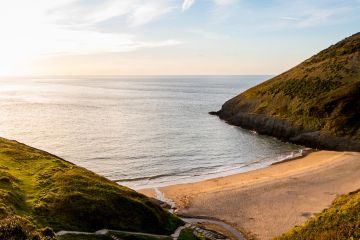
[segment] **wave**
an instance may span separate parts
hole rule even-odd
[[[119,182],[130,182],[146,180],[153,180],[159,178],[165,177],[174,176],[174,174],[160,174],[158,175],[142,177],[132,178],[127,178],[114,180],[112,181]]]
[[[315,150],[309,148],[305,148],[297,150],[291,152],[290,154],[283,156],[278,157],[277,161],[271,164],[274,165],[284,162],[297,159],[298,158],[302,157],[310,153]]]
[[[218,165],[206,167],[197,167],[183,171],[165,174],[160,174],[152,176],[129,178],[118,179],[113,181],[118,183],[127,182],[133,182],[150,181],[162,178],[168,177],[173,178],[163,181],[168,183],[175,181],[175,182],[181,178],[195,178],[203,176],[204,177],[213,175],[214,176],[222,176],[221,172],[222,173],[230,172],[228,173],[240,172],[240,169],[247,169],[249,170],[259,168],[255,166],[257,166],[260,164],[264,166],[268,166],[269,162],[264,158],[245,163],[230,165],[231,166]],[[303,156],[307,154],[313,150],[311,149],[306,148],[302,149],[296,150],[285,155],[281,155],[274,161],[270,162],[270,165],[274,165],[283,162],[292,160]]]
[[[222,165],[213,165],[215,166],[210,166],[206,167],[202,166],[196,167],[182,171],[176,171],[172,173],[162,174],[151,176],[140,177],[132,178],[126,178],[113,180],[113,181],[118,182],[130,182],[146,180],[152,180],[160,178],[169,177],[190,177],[195,176],[206,175],[209,173],[205,171],[208,170],[210,171],[222,167],[226,167]],[[211,171],[210,174],[212,173]]]
[[[154,188],[155,194],[155,198],[170,205],[171,209],[174,209],[175,207],[175,203],[174,201],[170,199],[165,197],[165,194],[158,189],[159,188]]]

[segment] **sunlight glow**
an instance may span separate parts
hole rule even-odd
[[[164,75],[218,74],[222,75],[233,74],[276,74],[305,59],[321,49],[337,41],[358,31],[360,0],[295,1],[275,0],[263,1],[241,0],[54,0],[1,0],[0,5],[0,75],[98,75],[102,74],[115,75]]]
[[[180,42],[175,40],[169,39],[161,41],[149,41],[145,42],[136,40],[132,34],[123,33],[108,33],[99,31],[89,30],[81,23],[72,25],[60,22],[68,20],[65,16],[60,15],[53,11],[76,1],[72,0],[54,0],[50,1],[44,0],[25,1],[19,0],[1,2],[0,15],[1,42],[0,47],[0,75],[25,74],[31,72],[31,64],[37,60],[53,56],[124,52],[133,51],[142,48],[168,46],[180,44]],[[107,5],[93,14],[89,13],[87,18],[83,20],[89,25],[121,13],[129,8],[131,1],[125,1],[121,3],[118,1],[114,1],[117,7],[117,12]],[[143,13],[134,12],[138,15],[129,17],[133,25],[143,24],[145,21],[149,21],[156,16],[148,10]]]
[[[49,7],[53,7],[56,1],[46,1],[42,0],[32,1],[23,1],[16,0],[12,1],[1,2],[0,15],[1,42],[0,47],[0,74],[22,73],[27,72],[27,69],[23,69],[23,67],[32,61],[38,55],[46,52],[51,44],[49,41],[50,40],[49,31],[51,28],[45,21],[46,18],[45,13]],[[50,5],[49,2],[53,2]]]

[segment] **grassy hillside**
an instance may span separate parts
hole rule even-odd
[[[360,239],[360,189],[358,191],[341,196],[334,201],[331,207],[307,221],[304,225],[295,227],[287,233],[284,234],[280,237],[276,238],[276,240],[326,240],[330,239],[335,240],[340,240],[347,239],[351,240]]]
[[[299,128],[311,131],[320,131],[329,135],[342,137],[345,136],[360,140],[360,32],[324,50],[295,67],[286,72],[250,89],[230,100],[224,104],[222,110],[218,113],[221,117],[230,122],[236,122],[236,116],[240,113],[246,113],[265,116],[269,118],[281,120]]]
[[[4,233],[18,230],[24,225],[26,230],[23,234],[31,233],[35,229],[49,227],[56,231],[65,230],[88,231],[92,232],[103,228],[163,234],[170,234],[183,222],[165,211],[146,197],[132,190],[117,184],[85,169],[78,167],[55,156],[19,143],[0,138],[0,232]]]

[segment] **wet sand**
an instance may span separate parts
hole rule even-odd
[[[319,212],[330,205],[337,196],[360,188],[360,153],[325,151],[317,151],[302,158],[270,166],[266,168],[224,177],[188,184],[182,184],[165,187],[158,189],[175,202],[179,213],[183,215],[212,217],[228,223],[237,228],[249,236],[253,236],[257,239],[270,239],[281,234],[294,226],[304,222],[315,213]],[[154,189],[142,189],[141,192],[149,196],[155,196]]]

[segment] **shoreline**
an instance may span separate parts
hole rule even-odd
[[[141,191],[145,189],[150,189],[161,188],[169,186],[184,184],[188,184],[200,182],[239,174],[246,173],[252,171],[266,168],[270,166],[278,164],[284,162],[292,161],[306,156],[312,152],[315,152],[319,150],[308,148],[300,148],[302,149],[297,149],[285,154],[279,156],[275,159],[277,160],[261,162],[263,161],[255,161],[251,162],[239,167],[234,167],[234,169],[228,169],[221,171],[210,173],[206,173],[202,175],[193,176],[189,176],[185,178],[174,180],[165,181],[160,183],[147,184],[136,186],[126,185],[127,181],[120,180],[115,180],[116,183],[126,186],[137,191]],[[147,179],[146,177],[141,179]]]
[[[329,206],[336,196],[356,190],[360,187],[360,153],[352,152],[319,151],[310,153],[303,157],[277,163],[264,168],[228,176],[215,178],[194,183],[180,184],[158,188],[165,198],[174,201],[179,214],[185,216],[202,216],[214,218],[230,224],[248,236],[253,236],[258,239],[270,239],[283,233],[292,227],[303,223],[314,214]],[[156,197],[154,189],[143,189],[137,191],[151,197]]]

